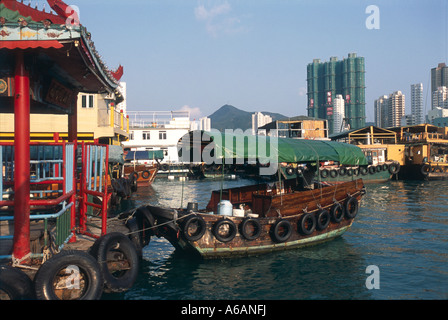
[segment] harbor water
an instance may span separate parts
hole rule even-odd
[[[333,300],[345,299],[364,300],[382,300],[386,299],[403,300],[413,299],[426,300],[448,300],[448,198],[446,181],[391,181],[383,184],[369,184],[357,217],[350,230],[335,240],[302,249],[296,249],[246,258],[219,260],[198,260],[179,255],[165,239],[154,237],[145,249],[138,279],[131,290],[122,293],[104,294],[102,299],[115,300],[253,300],[273,300],[318,299]],[[208,202],[212,190],[219,190],[222,184],[226,188],[255,183],[248,179],[225,180],[171,181],[159,178],[150,187],[140,187],[134,196],[121,205],[131,207],[148,203],[175,207],[186,206],[188,202],[198,202],[200,208],[204,208]]]

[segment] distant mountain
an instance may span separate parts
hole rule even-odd
[[[247,129],[252,128],[252,114],[256,112],[250,112],[244,111],[230,105],[224,105],[212,114],[208,116],[211,120],[211,125],[213,129],[217,129],[223,131],[226,129],[242,129],[243,131]],[[265,111],[259,111],[265,115],[268,115],[272,117],[273,121],[281,119],[288,118],[286,116],[276,113],[269,112]]]

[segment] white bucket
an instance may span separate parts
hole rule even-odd
[[[226,200],[223,200],[218,203],[217,213],[220,215],[228,216],[232,216],[232,211],[233,207],[230,201]]]

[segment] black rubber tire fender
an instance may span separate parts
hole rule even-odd
[[[214,237],[220,241],[225,243],[230,241],[234,239],[237,233],[237,229],[235,224],[232,220],[225,218],[216,222],[213,227],[213,233]],[[229,231],[226,235],[222,235],[219,231],[219,229],[224,225],[228,225],[229,227]]]
[[[331,169],[329,175],[330,173],[330,177],[335,178],[338,176],[338,171],[335,169]]]
[[[330,210],[330,214],[331,218],[334,223],[338,223],[343,219],[345,211],[344,213],[344,209],[345,210],[342,204],[338,202],[334,203]]]
[[[327,169],[322,169],[320,172],[321,179],[322,178],[327,178],[329,174],[329,170]]]
[[[204,220],[201,216],[197,215],[194,215],[187,217],[184,222],[182,228],[182,233],[186,240],[191,241],[197,241],[202,238],[206,231],[206,224]],[[190,225],[197,224],[197,227],[198,231],[193,234],[190,234],[188,230],[189,230]]]
[[[104,280],[104,288],[105,292],[121,292],[130,289],[133,285],[138,275],[139,269],[139,258],[134,245],[129,238],[125,234],[118,232],[111,232],[97,239],[92,248],[91,253],[98,261]],[[115,273],[110,271],[108,263],[118,261],[126,261],[129,266],[125,271],[121,270]]]
[[[321,231],[327,228],[331,220],[329,211],[325,209],[321,209],[317,212],[316,219],[316,228],[320,231]]]
[[[0,265],[0,292],[6,293],[6,294],[10,300],[30,300],[35,298],[32,280],[21,270],[17,268],[11,266],[5,265]]]
[[[272,225],[271,230],[272,238],[275,242],[280,243],[284,242],[288,240],[292,234],[292,227],[291,223],[287,220],[285,219],[281,219]]]
[[[147,170],[146,170],[141,173],[141,177],[144,179],[148,179],[150,176],[150,172]]]
[[[241,222],[240,227],[240,233],[245,239],[249,240],[253,240],[257,239],[260,235],[262,230],[261,225],[258,219],[252,218],[246,218]],[[252,233],[248,233],[246,228],[248,225],[252,225],[254,232]]]
[[[359,171],[361,175],[365,176],[366,175],[368,174],[368,170],[367,168],[363,166],[364,167],[360,167]]]
[[[64,269],[68,267],[77,267],[84,278],[86,287],[79,300],[97,300],[101,298],[103,291],[103,277],[98,263],[93,256],[84,251],[74,250],[64,250],[53,256],[40,266],[34,278],[34,285],[36,298],[40,300],[62,300],[56,294],[53,285],[56,276]]]
[[[389,173],[394,174],[398,173],[400,171],[400,167],[401,167],[399,163],[397,162],[393,162],[395,163],[390,164],[388,169],[389,171]]]
[[[299,232],[305,235],[309,235],[313,233],[315,229],[316,225],[316,219],[314,215],[310,213],[307,213],[303,214],[300,220],[298,225],[299,227]]]
[[[372,166],[374,165],[371,166],[368,168],[369,174],[374,174],[376,171],[376,166]]]
[[[430,165],[428,164],[424,164],[421,168],[421,173],[425,176],[427,176],[431,171],[432,173],[432,169]]]
[[[359,205],[358,200],[354,197],[351,196],[346,200],[345,205],[345,214],[348,219],[352,219],[356,217],[357,214],[359,209]]]

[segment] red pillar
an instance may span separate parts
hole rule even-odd
[[[18,51],[16,57],[15,80],[14,112],[15,114],[15,134],[14,143],[15,147],[14,152],[15,159],[14,176],[14,235],[13,258],[19,260],[25,259],[30,252],[30,93],[29,76],[25,68],[24,60],[22,51]]]
[[[76,91],[74,100],[72,103],[71,113],[68,116],[68,141],[71,142],[76,142],[77,138],[77,123],[78,125],[77,118],[77,97],[78,93]]]
[[[68,116],[68,141],[74,143],[74,151],[76,155],[77,149],[77,124],[78,126],[77,117],[77,100],[78,92],[75,92],[71,107],[71,112]],[[71,227],[73,236],[71,238],[69,242],[71,243],[76,242],[76,234],[75,230],[76,224],[76,207],[74,204],[71,208]],[[77,186],[76,169],[74,169],[73,174],[74,185],[73,186],[74,190],[77,190]],[[76,203],[77,191],[70,199],[70,202]],[[74,161],[75,165],[76,168],[76,161]]]

